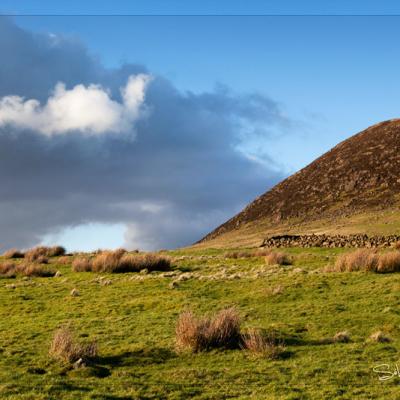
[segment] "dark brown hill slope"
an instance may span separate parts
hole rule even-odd
[[[400,120],[396,119],[374,125],[342,142],[306,167],[283,181],[256,199],[242,211],[202,239],[199,243],[209,244],[221,242],[231,245],[252,244],[273,233],[327,233],[352,233],[356,231],[364,233],[400,233],[400,212],[397,219],[400,190]],[[386,225],[383,229],[380,225]]]

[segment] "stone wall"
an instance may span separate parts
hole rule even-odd
[[[261,247],[302,247],[306,248],[313,247],[325,247],[329,248],[342,247],[351,247],[355,248],[364,247],[389,247],[400,241],[400,235],[380,236],[369,236],[361,234],[347,235],[324,235],[326,234],[318,235],[314,234],[312,235],[284,235],[268,237],[262,243]]]

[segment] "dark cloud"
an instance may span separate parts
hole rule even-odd
[[[170,247],[188,244],[196,240],[237,211],[253,198],[282,177],[271,159],[269,168],[237,151],[244,130],[261,129],[267,134],[270,127],[285,127],[288,123],[275,102],[259,94],[236,95],[224,86],[217,86],[213,92],[200,94],[179,91],[167,80],[161,77],[154,77],[146,92],[147,117],[141,119],[135,124],[134,133],[109,134],[90,136],[74,132],[49,137],[31,130],[18,130],[9,126],[0,127],[0,248],[14,246],[23,247],[37,243],[44,235],[66,227],[90,222],[111,223],[123,223],[127,225],[127,240],[132,246]],[[124,86],[129,76],[148,72],[141,65],[125,65],[116,70],[106,69],[77,40],[33,34],[20,29],[9,19],[0,16],[0,96],[14,94],[45,101],[57,82],[62,81],[69,87],[78,84],[100,84],[109,89],[114,99],[120,100],[120,87]]]

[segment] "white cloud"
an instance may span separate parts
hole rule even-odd
[[[91,84],[87,87],[81,84],[74,86],[71,90],[66,89],[65,84],[61,83],[57,84],[51,97],[49,97],[46,104],[42,106],[38,100],[32,99],[26,100],[22,97],[13,95],[0,98],[0,126],[11,125],[18,128],[34,130],[46,135],[62,134],[72,131],[76,131],[93,135],[109,132],[123,132],[132,128],[132,124],[139,118],[143,110],[146,88],[151,79],[150,75],[142,74],[130,76],[125,87],[121,88],[122,103],[113,100],[107,91],[100,85]]]

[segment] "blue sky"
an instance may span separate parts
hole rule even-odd
[[[283,177],[304,166],[336,144],[372,124],[399,116],[399,111],[400,17],[389,15],[400,13],[400,5],[393,1],[377,5],[376,1],[350,2],[293,2],[217,2],[188,2],[177,1],[129,2],[74,2],[19,2],[3,1],[1,6],[4,13],[14,14],[13,20],[16,25],[30,33],[53,34],[83,45],[92,57],[109,70],[118,69],[123,63],[143,65],[152,75],[166,79],[184,96],[187,91],[197,96],[214,91],[216,87],[226,86],[237,96],[246,93],[256,93],[272,100],[289,123],[285,124],[258,123],[256,127],[248,120],[245,124],[253,133],[240,142],[239,148],[249,156],[255,157],[272,171],[279,170]],[[73,248],[78,248],[85,237],[91,236],[90,248],[102,246],[106,243],[116,246],[124,238],[124,226],[118,219],[107,222],[94,220],[83,222],[78,218],[73,228],[62,225],[54,231],[47,229],[45,241],[60,239]],[[263,192],[273,180],[267,170],[264,185],[255,186],[248,197],[229,207],[219,222],[254,196]],[[218,14],[258,14],[363,14],[356,16],[277,16],[218,16]],[[150,16],[154,14],[216,14],[212,16]],[[146,16],[88,16],[89,13],[104,14],[146,14]],[[29,16],[29,14],[64,14],[83,14],[79,16]],[[376,16],[367,14],[386,14],[389,16]],[[213,227],[206,225],[200,232]],[[176,154],[181,151],[177,143]]]
[[[53,32],[77,37],[88,45],[91,52],[100,58],[106,66],[116,67],[125,61],[144,64],[153,72],[168,77],[181,89],[199,92],[213,88],[216,83],[225,84],[237,91],[259,91],[280,102],[288,115],[305,123],[299,130],[297,138],[283,139],[268,144],[272,152],[287,150],[288,156],[281,159],[288,171],[293,171],[303,166],[341,140],[373,123],[398,116],[399,81],[397,77],[400,58],[398,39],[400,35],[399,17],[190,17],[22,17],[16,18],[17,24],[37,32]],[[296,139],[308,146],[299,151],[297,146],[288,146]]]

